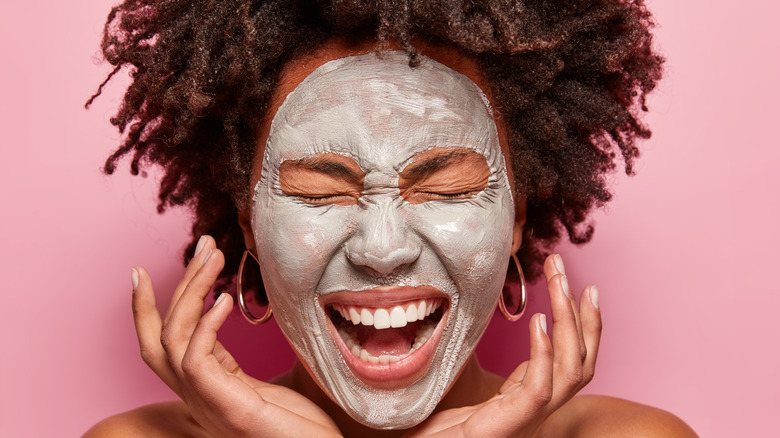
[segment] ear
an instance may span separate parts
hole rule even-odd
[[[249,250],[255,254],[257,254],[253,231],[251,223],[251,213],[247,212],[246,209],[242,209],[238,214],[239,224],[243,235],[245,247]]]
[[[512,254],[516,254],[522,243],[523,231],[526,220],[526,202],[525,197],[521,195],[517,195],[515,205],[515,217],[513,231],[512,250],[511,248]]]

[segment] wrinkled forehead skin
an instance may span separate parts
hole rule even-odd
[[[278,324],[304,365],[322,389],[354,419],[373,428],[406,428],[420,423],[432,413],[467,362],[492,315],[503,283],[511,247],[514,205],[497,130],[487,99],[473,81],[448,67],[424,56],[420,67],[410,68],[406,53],[391,50],[380,56],[373,53],[331,60],[315,69],[285,98],[272,121],[263,154],[261,175],[255,187],[252,211],[252,227],[266,290]],[[443,334],[424,375],[406,386],[392,389],[374,387],[357,377],[347,365],[327,328],[328,318],[318,301],[322,296],[344,290],[361,291],[391,284],[410,287],[433,286],[449,298],[449,315],[442,320]],[[484,156],[491,173],[485,190],[462,202],[428,202],[416,206],[399,199],[398,175],[418,154],[431,148],[468,148]],[[279,178],[280,163],[320,153],[331,153],[353,158],[365,173],[363,203],[350,206],[307,206],[280,191]],[[362,274],[350,260],[348,248],[364,248],[377,222],[389,217],[401,237],[391,236],[385,240],[415,248],[420,256],[402,276],[371,277]]]
[[[365,172],[375,170],[378,163],[386,164],[397,157],[409,157],[419,151],[419,136],[405,136],[410,124],[420,123],[479,128],[484,132],[472,133],[473,138],[465,139],[460,131],[452,132],[450,139],[447,132],[437,132],[436,145],[446,144],[473,148],[487,157],[486,149],[494,144],[489,140],[497,139],[496,124],[476,125],[470,122],[478,115],[493,117],[487,98],[472,81],[429,58],[423,57],[422,65],[416,68],[409,67],[407,54],[397,51],[383,53],[381,58],[374,53],[334,60],[324,64],[302,82],[287,98],[272,123],[268,139],[286,138],[285,147],[266,147],[264,165],[299,158],[308,154],[327,151],[351,156]],[[372,141],[372,156],[353,156],[352,152],[355,141]],[[320,143],[309,134],[324,130],[328,131],[327,144]],[[283,110],[292,105],[306,110],[292,112]],[[346,118],[353,122],[347,125],[341,122]],[[435,89],[421,84],[437,84]],[[377,77],[376,71],[382,71],[382,78]],[[393,77],[393,82],[386,81],[386,77]],[[464,139],[472,144],[463,144]]]

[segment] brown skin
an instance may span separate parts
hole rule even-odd
[[[666,411],[620,399],[604,396],[589,395],[575,397],[548,418],[538,433],[538,438],[576,438],[580,437],[609,438],[682,438],[697,437],[694,431],[680,419]],[[171,437],[205,437],[209,435],[194,421],[185,403],[176,401],[144,406],[106,419],[91,428],[83,437],[88,438],[113,437],[117,438],[132,437],[164,438]]]
[[[166,384],[187,401],[147,406],[104,420],[84,436],[281,436],[294,428],[293,436],[327,436],[339,432],[345,436],[401,436],[405,431],[361,431],[355,423],[344,422],[344,413],[337,406],[318,400],[318,388],[314,383],[304,384],[309,375],[298,367],[278,383],[296,388],[303,381],[302,394],[282,386],[257,381],[245,375],[216,339],[216,331],[231,311],[232,300],[229,296],[201,317],[204,299],[225,261],[212,238],[206,237],[203,249],[190,263],[179,286],[174,292],[171,307],[163,320],[157,313],[150,279],[145,269],[137,268],[139,281],[133,295],[133,305],[142,357]],[[492,436],[598,436],[691,437],[697,436],[683,422],[666,412],[622,400],[589,396],[566,401],[590,380],[594,369],[600,329],[598,313],[587,298],[581,301],[580,323],[575,324],[572,296],[565,294],[564,277],[558,270],[556,257],[552,256],[545,263],[553,315],[553,346],[542,331],[538,314],[531,318],[531,360],[523,364],[505,381],[480,369],[474,357],[442,403],[458,403],[462,408],[437,412],[414,431],[421,437],[440,429],[444,436],[477,436],[481,426],[528,416],[530,429]],[[215,432],[208,433],[194,423],[194,419]],[[224,423],[232,426],[250,424],[251,428],[224,428]],[[581,356],[581,341],[586,343],[587,355]],[[500,385],[497,395],[489,396],[495,385]],[[463,405],[487,398],[491,399],[475,405]],[[261,424],[251,424],[259,415]],[[255,404],[258,394],[263,402]],[[472,428],[457,427],[471,423]],[[200,355],[209,360],[198,360]]]
[[[163,320],[157,313],[150,279],[146,271],[138,267],[139,283],[134,292],[135,320],[144,361],[186,402],[176,402],[150,405],[107,419],[92,428],[85,436],[209,436],[199,423],[224,436],[257,429],[272,436],[291,430],[273,428],[302,426],[301,433],[321,435],[337,431],[346,436],[402,436],[406,431],[375,431],[357,423],[329,399],[300,362],[272,385],[247,377],[216,339],[216,331],[228,315],[232,301],[229,297],[202,317],[203,301],[225,260],[212,239],[207,238],[203,251],[193,259],[173,297],[171,308]],[[601,329],[600,312],[585,298],[578,307],[553,256],[544,264],[554,319],[552,342],[542,330],[541,315],[531,317],[531,361],[521,364],[506,380],[484,370],[473,355],[431,417],[412,431],[420,436],[434,434],[471,436],[491,431],[492,424],[518,424],[490,436],[591,436],[686,437],[697,436],[682,421],[663,411],[622,400],[595,396],[572,397],[592,379]],[[410,203],[419,203],[442,196],[468,197],[485,188],[489,172],[483,158],[471,152],[456,154],[439,166],[422,166],[426,161],[447,156],[454,148],[421,152],[399,177],[400,194]],[[352,159],[331,154],[322,154],[305,160],[283,163],[279,173],[282,190],[313,203],[327,202],[348,205],[356,202],[362,190],[363,172]],[[355,44],[336,39],[308,57],[295,61],[284,73],[267,118],[258,135],[258,147],[255,163],[260,163],[271,119],[286,95],[317,67],[332,59],[375,51],[374,43]],[[415,47],[422,53],[467,75],[489,95],[474,60],[453,49],[416,42]],[[512,252],[520,247],[526,204],[518,198]],[[247,212],[242,212],[241,223],[247,248],[255,249]],[[254,412],[265,413],[267,422],[240,430],[234,426],[254,421]],[[496,120],[502,148],[507,155],[505,127],[500,117]],[[259,180],[260,168],[255,165],[251,187]],[[323,172],[337,164],[344,172]],[[237,407],[247,407],[243,417],[235,414]],[[582,296],[590,298],[590,288]]]
[[[469,198],[487,188],[490,170],[483,156],[471,150],[460,148],[435,148],[416,154],[413,162],[400,173],[398,186],[402,198],[413,205],[433,200]],[[285,194],[298,197],[310,204],[332,204],[345,206],[356,205],[363,192],[365,173],[352,158],[330,153],[322,153],[299,160],[289,160],[281,163],[279,174],[280,188]]]

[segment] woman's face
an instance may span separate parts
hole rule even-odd
[[[502,287],[517,228],[511,186],[496,127],[487,98],[469,78],[426,56],[419,67],[409,68],[407,54],[391,50],[380,57],[373,53],[332,58],[302,79],[280,104],[270,124],[254,189],[251,228],[266,290],[277,321],[302,362],[325,392],[356,420],[375,428],[407,428],[427,418],[451,386],[474,349],[492,315]]]

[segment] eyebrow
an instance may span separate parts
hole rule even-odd
[[[462,162],[467,153],[459,151],[452,151],[445,154],[441,154],[420,162],[411,164],[408,168],[403,171],[404,177],[410,179],[418,179],[424,176],[426,176],[455,163]]]
[[[289,161],[289,164],[302,169],[310,170],[346,179],[358,180],[362,178],[362,175],[357,174],[355,171],[344,165],[336,162],[331,161],[326,157],[314,156],[316,157],[307,157],[296,160]]]

